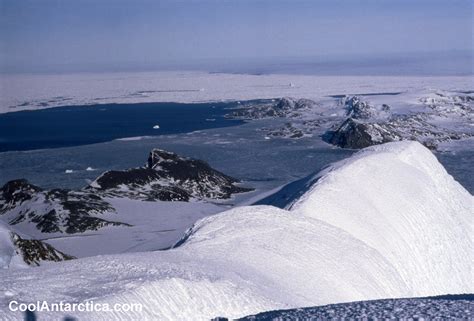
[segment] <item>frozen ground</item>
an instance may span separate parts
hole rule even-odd
[[[318,320],[365,319],[374,320],[385,319],[408,320],[445,320],[449,319],[462,320],[471,320],[474,313],[474,295],[449,295],[430,298],[417,298],[391,299],[345,303],[316,307],[277,311],[271,311],[262,313],[252,316],[245,317],[238,320],[245,321],[312,320]]]
[[[199,102],[229,100],[242,100],[287,97],[307,98],[312,99],[330,95],[396,92],[403,92],[415,89],[424,89],[433,88],[447,90],[473,90],[472,76],[444,77],[405,77],[361,76],[316,76],[294,75],[258,75],[192,72],[143,72],[141,73],[110,73],[98,74],[88,73],[53,75],[1,75],[0,80],[0,112],[8,112],[29,109],[39,109],[57,106],[109,103],[156,102]]]
[[[22,314],[8,311],[8,301],[34,302],[38,300],[76,302],[91,300],[97,303],[143,303],[143,311],[134,313],[114,312],[75,313],[82,320],[120,319],[165,320],[204,320],[219,316],[236,318],[265,311],[375,299],[439,295],[449,293],[473,293],[472,275],[473,246],[472,241],[472,212],[474,198],[446,172],[429,150],[415,142],[398,142],[371,147],[325,170],[314,184],[305,187],[301,197],[293,201],[289,211],[269,206],[255,206],[239,207],[201,220],[188,231],[179,246],[169,250],[93,257],[52,264],[26,270],[0,271],[0,313],[5,320],[22,319]],[[39,317],[58,318],[58,313],[42,312]],[[358,218],[351,226],[344,221]]]

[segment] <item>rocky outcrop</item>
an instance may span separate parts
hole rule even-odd
[[[107,171],[99,177],[88,187],[88,191],[94,191],[99,194],[115,197],[125,197],[149,201],[184,201],[208,199],[229,199],[232,194],[251,191],[252,189],[241,187],[236,185],[239,181],[212,168],[204,161],[179,156],[177,154],[159,149],[154,149],[150,153],[146,166],[122,171]]]
[[[57,262],[62,261],[68,260],[75,259],[75,257],[66,254],[56,249],[52,246],[48,244],[38,240],[27,239],[21,238],[17,233],[12,233],[12,241],[18,255],[20,255],[25,263],[31,266],[39,266],[42,262],[47,261]]]
[[[420,98],[419,101],[423,104],[429,107],[434,112],[440,116],[448,118],[453,117],[461,117],[469,119],[467,120],[472,120],[474,116],[474,95],[470,94],[464,94],[460,93],[456,94],[451,94],[439,91],[431,94]]]
[[[324,140],[339,147],[357,149],[393,141],[408,140],[418,141],[430,149],[436,149],[439,143],[453,140],[457,140],[470,137],[470,135],[465,133],[459,133],[432,125],[425,120],[423,116],[419,115],[400,115],[392,117],[387,121],[362,121],[349,118],[345,120],[342,124],[326,132],[323,136]]]
[[[305,110],[311,109],[316,104],[314,101],[307,99],[297,99],[285,97],[274,101],[268,101],[254,102],[242,106],[226,115],[226,117],[236,119],[261,119],[266,118],[289,117],[297,117]]]
[[[295,139],[304,137],[305,134],[302,129],[296,127],[293,123],[287,122],[283,126],[276,128],[265,128],[259,129],[264,132],[265,132],[267,137],[284,138],[286,138]]]
[[[332,131],[328,131],[323,137],[329,143],[345,148],[361,149],[372,145],[385,143],[387,142],[400,140],[400,137],[395,133],[388,130],[382,125],[375,123],[366,123],[348,117],[339,127]]]
[[[364,148],[373,145],[402,140],[414,140],[419,142],[431,149],[436,149],[439,143],[467,138],[473,135],[467,132],[451,130],[436,125],[431,121],[433,117],[452,117],[467,118],[465,111],[470,109],[469,99],[453,99],[443,96],[443,100],[423,99],[423,103],[428,105],[435,113],[422,113],[392,114],[389,106],[385,104],[378,108],[373,106],[357,97],[344,98],[342,101],[346,109],[347,118],[327,131],[323,136],[324,140],[339,147],[357,149]],[[439,105],[441,100],[445,103],[444,107]],[[445,105],[451,103],[451,108]]]
[[[346,109],[346,115],[354,119],[367,119],[371,118],[376,117],[379,111],[372,105],[367,102],[363,101],[357,96],[350,96],[342,99],[342,103]],[[390,108],[386,105],[385,106],[384,111],[389,111]]]
[[[113,207],[99,196],[91,192],[66,190],[62,189],[44,190],[39,187],[34,185],[23,179],[9,181],[1,188],[0,203],[0,217],[10,225],[15,225],[23,223],[32,224],[42,233],[80,233],[89,230],[96,230],[105,226],[128,225],[124,223],[109,221],[95,216],[108,212],[114,212]]]
[[[63,233],[70,234],[96,230],[108,226],[130,226],[130,224],[101,218],[100,215],[116,213],[114,207],[107,201],[107,197],[122,198],[149,201],[204,201],[224,199],[230,198],[233,194],[251,191],[252,189],[238,186],[239,181],[212,168],[204,161],[178,156],[177,154],[154,148],[150,153],[147,164],[142,167],[119,171],[106,171],[87,187],[81,190],[72,190],[60,189],[44,190],[23,179],[14,180],[7,183],[0,189],[0,219],[10,225],[27,226],[28,231],[31,225],[40,233]]]

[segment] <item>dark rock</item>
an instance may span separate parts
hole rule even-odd
[[[124,223],[109,221],[94,216],[107,212],[114,212],[114,208],[100,197],[91,192],[56,189],[48,191],[40,188],[23,179],[8,182],[1,188],[0,205],[0,218],[4,218],[10,225],[16,225],[23,222],[32,223],[40,231],[44,233],[80,233],[89,230],[96,230],[105,226],[129,225]]]
[[[229,199],[233,194],[251,191],[253,189],[237,186],[239,181],[212,168],[205,162],[189,158],[181,157],[173,153],[158,149],[154,149],[150,154],[146,166],[122,171],[107,171],[100,176],[87,188],[77,191],[62,189],[43,190],[23,179],[11,181],[5,184],[0,191],[0,219],[11,225],[31,224],[42,233],[66,233],[71,234],[100,229],[106,226],[131,226],[125,223],[103,219],[97,216],[106,213],[114,213],[115,209],[104,197],[122,197],[150,201],[183,201],[211,199]]]
[[[34,196],[33,195],[41,190],[40,188],[31,184],[25,179],[16,179],[18,180],[13,180],[6,183],[2,188],[2,197],[7,204],[11,204],[14,206],[30,199]]]
[[[262,102],[254,102],[242,106],[227,115],[228,118],[243,119],[259,119],[268,118],[291,117],[295,117],[300,116],[300,111],[311,108],[316,104],[314,101],[306,99],[297,99],[286,97],[279,99],[275,102],[270,102],[266,101]]]
[[[360,122],[351,118],[349,118],[341,124],[336,130],[327,132],[323,137],[324,140],[332,144],[345,148],[359,149],[378,144],[399,140],[399,136],[388,131],[380,125],[375,123],[368,123]]]
[[[17,252],[23,259],[28,265],[39,266],[42,261],[52,261],[56,262],[74,259],[76,258],[66,254],[62,252],[57,250],[52,246],[44,242],[37,240],[25,239],[21,238],[18,234],[12,233],[12,240]]]
[[[301,138],[305,135],[304,134],[303,130],[294,126],[294,124],[290,123],[286,123],[283,127],[271,129],[265,128],[260,129],[268,134],[267,135],[267,136],[280,138],[285,138],[296,139]]]
[[[230,198],[232,194],[251,191],[252,189],[236,186],[239,181],[212,168],[204,161],[178,156],[177,154],[154,148],[149,155],[146,167],[137,168],[120,171],[109,171],[104,173],[91,184],[88,190],[94,190],[102,194],[117,197],[125,197],[150,201],[158,200],[165,201],[188,201],[192,199],[225,199]]]
[[[439,143],[471,137],[471,133],[460,133],[437,126],[429,122],[430,115],[420,113],[416,114],[391,115],[389,118],[381,118],[359,119],[348,118],[339,125],[337,125],[323,135],[325,141],[340,147],[357,149],[393,141],[406,140],[416,140],[433,150],[437,149]]]
[[[367,102],[363,101],[357,96],[353,96],[351,97],[345,97],[342,101],[345,106],[346,110],[346,115],[354,119],[369,119],[376,116],[378,111],[375,107],[371,105]],[[390,110],[389,106],[385,105],[384,111],[388,111]]]

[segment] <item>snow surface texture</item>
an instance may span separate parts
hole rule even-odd
[[[472,283],[471,262],[465,258],[473,258],[472,234],[474,207],[474,198],[458,183],[449,175],[431,152],[419,144],[409,142],[397,144],[392,143],[369,148],[358,154],[331,167],[323,177],[305,194],[290,206],[291,209],[341,228],[384,255],[397,270],[409,288],[421,295],[441,293],[473,292],[468,291]]]
[[[11,266],[20,267],[24,267],[27,265],[22,262],[22,260],[17,253],[14,245],[12,240],[11,233],[7,226],[0,222],[0,269],[5,269]]]
[[[472,232],[473,197],[448,175],[432,154],[417,142],[398,142],[368,148],[345,161],[338,163],[321,175],[317,183],[292,205],[290,211],[268,206],[240,207],[200,220],[186,234],[179,246],[166,251],[90,257],[31,269],[0,272],[0,314],[3,319],[21,319],[23,315],[10,312],[7,305],[9,301],[34,302],[38,300],[77,302],[92,300],[96,303],[144,303],[142,313],[75,313],[80,320],[120,319],[203,320],[218,316],[235,318],[270,310],[374,299],[474,292],[471,267],[473,257]],[[40,313],[39,318],[59,317],[53,313]]]
[[[359,93],[405,91],[415,88],[429,88],[467,90],[472,90],[472,80],[471,76],[457,77],[399,77],[349,76],[345,77],[335,76],[271,75],[258,75],[192,72],[143,72],[139,73],[108,73],[98,74],[90,73],[51,75],[1,75],[0,80],[0,112],[49,108],[57,106],[109,103],[162,102],[198,102],[228,100],[242,100],[272,98],[287,96],[312,99],[327,95],[354,94]]]
[[[230,205],[215,203],[222,199],[234,200],[233,194],[251,191],[251,189],[236,186],[237,180],[214,169],[203,161],[182,157],[164,150],[152,149],[147,166],[120,171],[108,171],[99,176],[91,185],[81,190],[70,190],[60,189],[44,190],[23,179],[10,181],[0,188],[0,221],[10,224],[10,228],[27,238],[16,241],[31,251],[36,241],[27,239],[32,238],[46,240],[60,250],[78,257],[169,248],[181,238],[182,234],[200,218],[227,209]],[[151,202],[140,202],[144,200]]]
[[[434,319],[439,320],[471,320],[474,310],[474,295],[448,295],[428,298],[390,299],[344,303],[325,306],[266,312],[260,314],[239,319],[239,321],[250,321],[283,320],[287,321],[296,320],[358,320],[362,319],[367,320],[430,320]]]

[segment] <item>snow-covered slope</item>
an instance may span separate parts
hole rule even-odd
[[[24,179],[17,179],[6,183],[0,190],[0,220],[31,236],[44,238],[44,234],[81,233],[90,230],[97,230],[106,226],[114,226],[127,225],[120,222],[110,221],[97,217],[114,210],[109,203],[100,198],[96,193],[91,192],[66,190],[62,189],[44,190],[30,183]]]
[[[38,266],[46,261],[52,261],[56,262],[66,260],[74,259],[74,257],[57,250],[50,245],[41,241],[22,237],[8,228],[9,227],[0,221],[0,269],[17,268],[22,268],[29,265],[34,266]]]
[[[253,189],[239,186],[239,181],[214,169],[201,160],[182,157],[177,154],[154,148],[150,153],[147,166],[118,171],[106,171],[87,187],[80,190],[57,189],[45,190],[22,179],[13,180],[0,187],[0,221],[10,226],[20,233],[36,239],[46,240],[62,251],[78,257],[93,255],[120,253],[127,251],[154,250],[171,247],[189,227],[202,217],[227,209],[229,205],[212,204],[223,199],[230,199],[236,194],[250,191]]]
[[[1,276],[4,281],[0,292],[13,293],[12,298],[27,302],[45,299],[51,302],[61,301],[78,302],[93,298],[95,303],[143,303],[143,310],[140,315],[118,313],[109,315],[77,314],[80,319],[95,319],[99,317],[117,319],[123,317],[142,319],[205,320],[215,316],[237,317],[271,309],[295,307],[370,298],[379,298],[410,294],[397,272],[379,253],[339,229],[319,221],[267,206],[257,207],[243,207],[206,218],[196,224],[186,242],[178,248],[169,251],[87,258],[53,266],[30,269],[27,273],[36,279],[34,283],[21,278],[22,273],[16,272]]]
[[[344,230],[373,248],[386,257],[397,270],[412,291],[416,291],[418,295],[428,295],[436,293],[472,292],[472,280],[471,267],[473,256],[473,246],[474,198],[448,174],[432,153],[417,142],[399,142],[370,147],[348,159],[333,165],[327,172],[312,188],[289,208],[294,211],[323,221]]]
[[[23,315],[8,311],[7,302],[14,299],[23,302],[34,302],[38,300],[77,302],[92,300],[96,303],[142,303],[142,312],[68,313],[84,320],[115,319],[143,319],[205,320],[216,316],[239,317],[268,310],[361,300],[468,292],[474,292],[470,267],[473,256],[471,234],[473,198],[447,174],[431,153],[417,142],[403,142],[382,145],[365,150],[349,160],[337,164],[320,178],[315,185],[294,203],[290,211],[268,206],[240,207],[200,220],[185,236],[179,246],[167,251],[92,257],[28,270],[28,278],[23,271],[0,272],[0,315],[6,319],[18,319]],[[54,312],[38,314],[43,318],[59,317]]]
[[[12,239],[10,230],[4,225],[0,221],[0,269],[5,269],[12,265],[26,266],[19,257],[17,253],[14,245]]]

